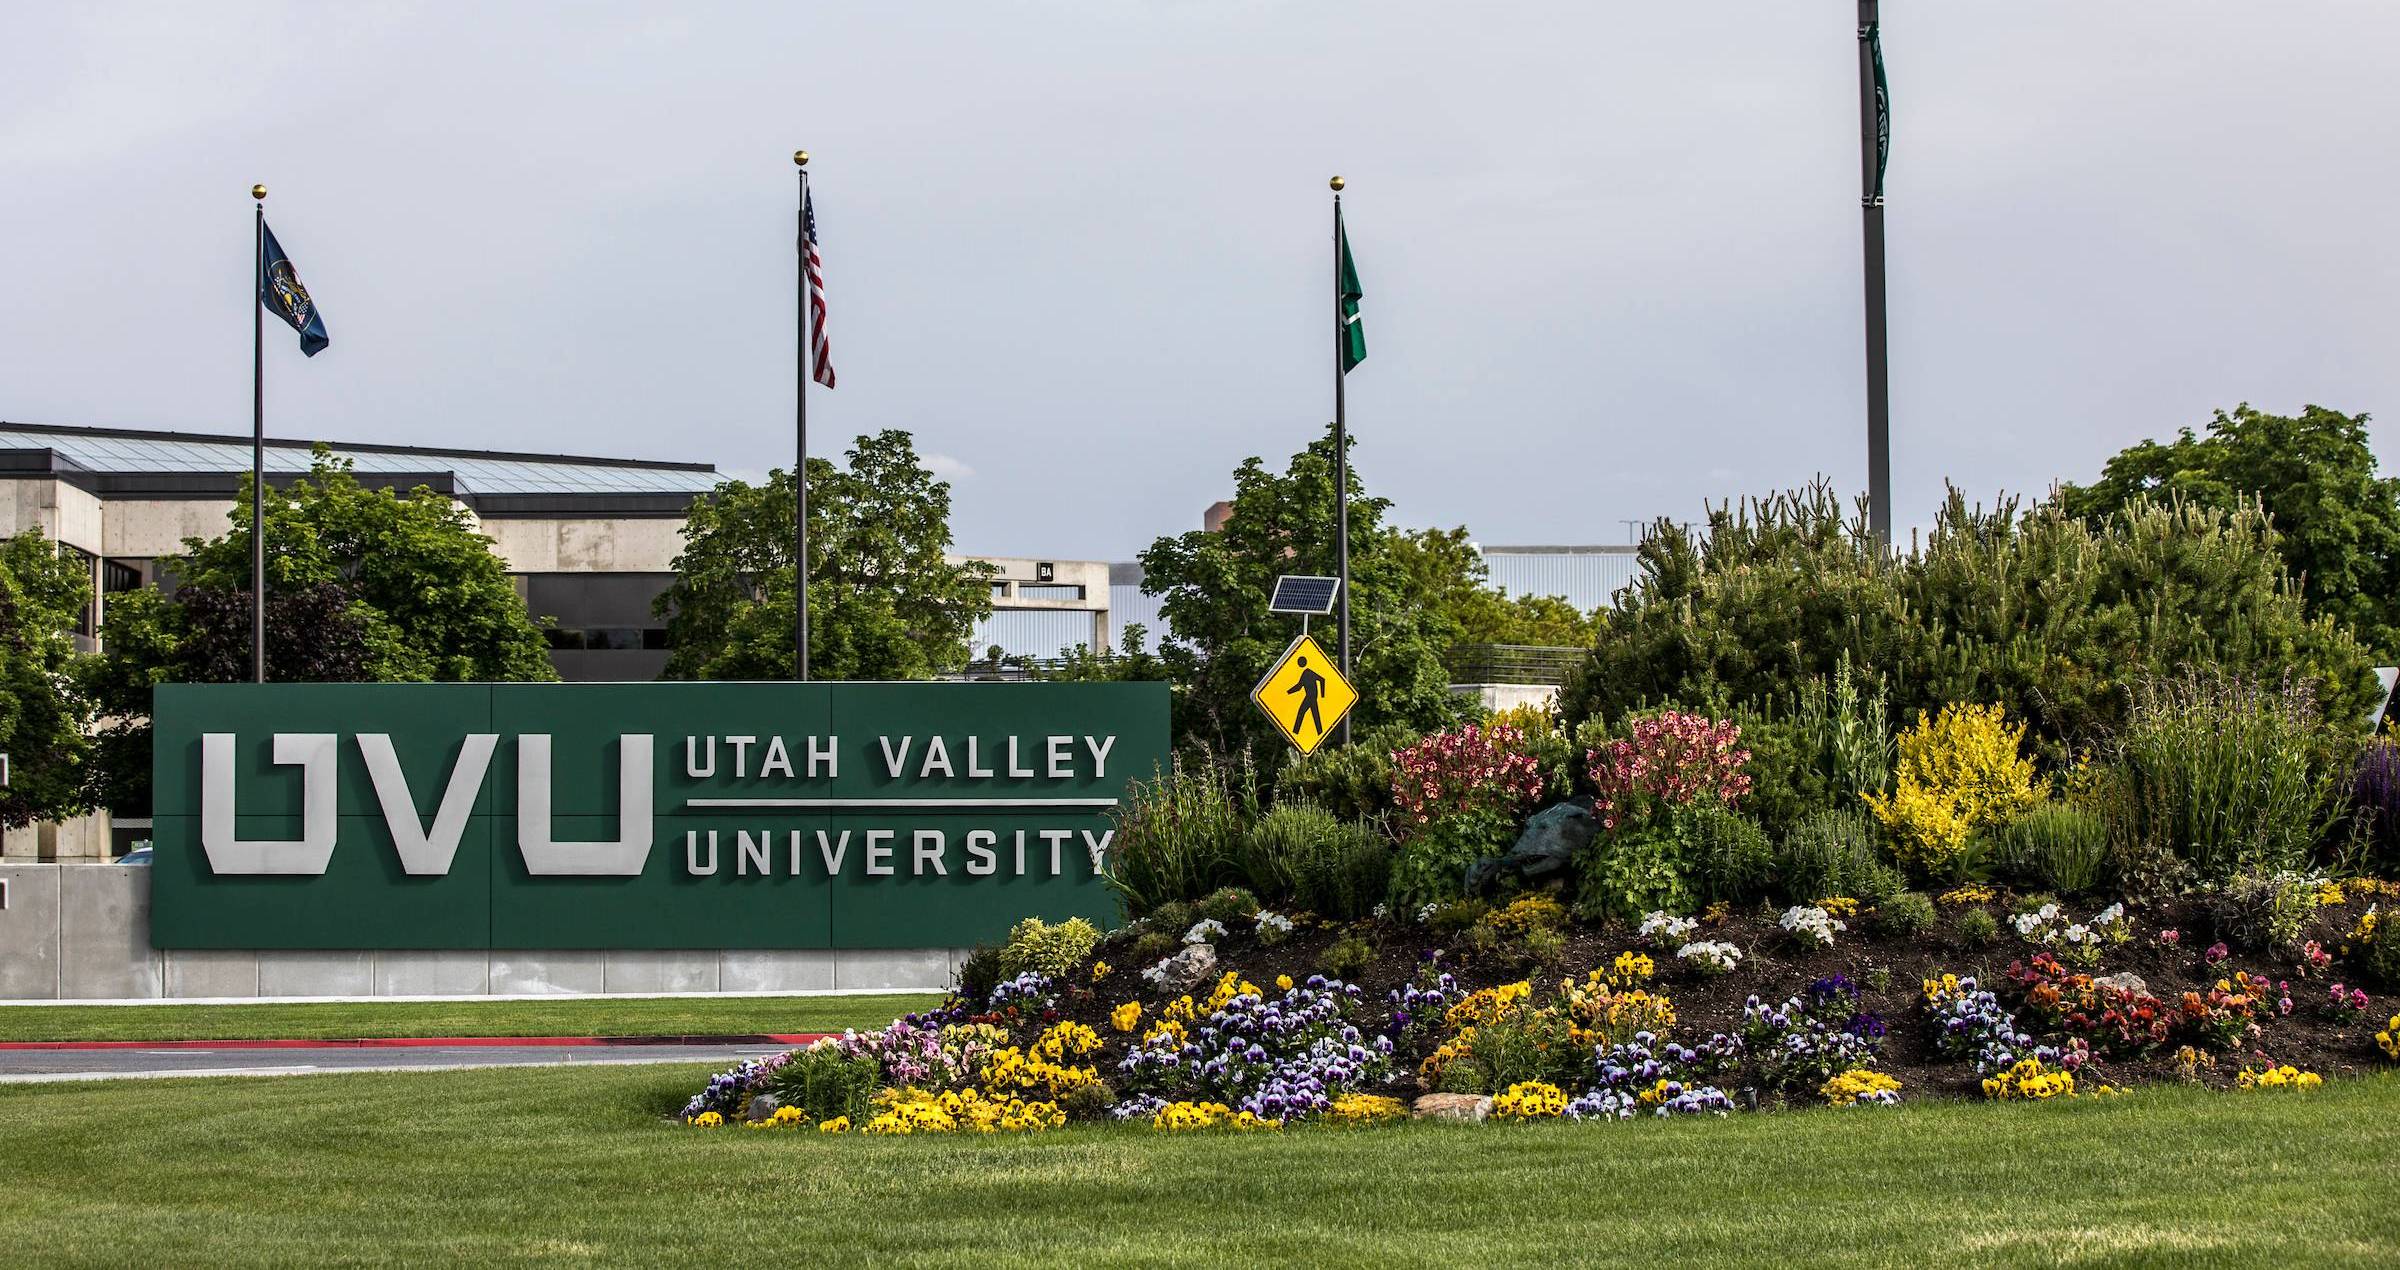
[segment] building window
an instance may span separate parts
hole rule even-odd
[[[1001,600],[1007,598],[1010,592],[1010,583],[1006,581],[996,581],[991,582],[991,595],[994,600]]]
[[[1029,600],[1068,601],[1082,601],[1085,597],[1085,587],[1079,584],[1023,584],[1018,587],[1018,598]]]

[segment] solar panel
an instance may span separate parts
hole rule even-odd
[[[1339,589],[1339,580],[1335,578],[1301,575],[1278,576],[1270,601],[1270,613],[1322,616],[1332,612]]]

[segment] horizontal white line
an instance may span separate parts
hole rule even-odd
[[[1106,808],[1118,806],[1116,798],[931,798],[909,799],[694,798],[685,803],[688,808],[719,807],[820,809],[945,808]]]

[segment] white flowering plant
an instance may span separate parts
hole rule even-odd
[[[1741,949],[1727,941],[1712,940],[1686,943],[1679,948],[1676,957],[1704,975],[1711,976],[1729,973],[1738,967],[1742,957]]]
[[[1782,913],[1778,925],[1797,940],[1828,949],[1834,945],[1836,932],[1847,931],[1846,924],[1835,918],[1823,908],[1812,906],[1793,906]]]
[[[1294,929],[1294,922],[1290,917],[1271,911],[1262,909],[1256,916],[1254,923],[1254,933],[1261,943],[1271,946],[1281,943]]]
[[[1698,923],[1695,919],[1677,916],[1661,911],[1652,911],[1642,921],[1637,932],[1641,937],[1663,945],[1684,939],[1698,928]]]
[[[2075,922],[2055,901],[2012,917],[2011,924],[2022,939],[2031,944],[2052,949],[2077,964],[2088,966],[2098,964],[2104,943],[2124,943],[2132,937],[2122,904],[2113,904],[2085,922]]]
[[[1227,933],[1227,928],[1218,920],[1211,918],[1196,922],[1184,935],[1181,942],[1187,945],[1208,943],[1212,944]]]

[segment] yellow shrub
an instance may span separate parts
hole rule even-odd
[[[1524,895],[1483,918],[1483,924],[1504,937],[1521,937],[1534,930],[1560,930],[1566,925],[1567,912],[1558,900],[1547,895]]]
[[[1898,1080],[1884,1073],[1861,1068],[1852,1068],[1836,1075],[1822,1084],[1819,1092],[1834,1107],[1850,1107],[1875,1095],[1886,1094],[1896,1095],[1902,1086]]]
[[[1974,832],[2001,825],[2042,798],[2047,784],[2035,778],[2032,762],[2020,753],[2026,725],[2008,725],[2001,705],[1981,706],[1953,703],[1932,719],[1921,712],[1916,726],[1899,736],[1896,785],[1890,796],[1863,795],[1871,811],[1891,834],[1904,861],[1930,868],[1939,867],[1963,851]]]
[[[2073,1097],[2077,1089],[2072,1072],[2048,1067],[2039,1058],[2024,1058],[1994,1077],[1987,1078],[1981,1083],[1986,1097],[1996,1100],[2044,1100],[2056,1097]]]

